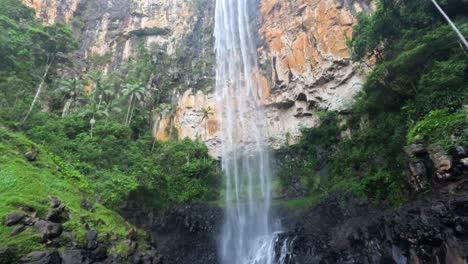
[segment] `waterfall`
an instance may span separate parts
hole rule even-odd
[[[226,207],[225,212],[225,219],[219,243],[219,253],[221,262],[227,264],[264,264],[275,263],[275,257],[274,248],[276,237],[270,218],[271,182],[272,175],[269,156],[266,145],[266,118],[261,104],[257,79],[258,70],[254,28],[252,26],[254,20],[249,12],[254,4],[252,0],[217,0],[215,20],[216,80],[216,98],[219,116],[220,127],[222,168],[225,178],[226,189],[225,196]]]

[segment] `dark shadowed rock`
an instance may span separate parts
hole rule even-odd
[[[89,241],[97,240],[97,238],[98,234],[96,230],[91,230],[89,231],[88,231],[86,235],[86,239]]]
[[[107,258],[107,249],[104,245],[100,244],[99,244],[96,249],[92,250],[90,256],[93,260],[103,260]]]
[[[24,221],[22,221],[24,225],[31,226],[33,226],[38,219],[37,218],[29,217],[31,216],[27,216],[22,220]]]
[[[78,246],[78,242],[74,233],[72,232],[63,232],[59,238],[60,240],[60,244],[67,247],[74,247]]]
[[[30,253],[21,259],[21,263],[24,264],[61,264],[61,260],[60,255],[58,252],[54,251],[36,251]]]
[[[25,205],[24,205],[17,207],[19,210],[29,213],[34,214],[36,211],[33,207]]]
[[[137,241],[138,235],[136,229],[132,228],[133,229],[130,229],[127,235],[127,239],[135,241],[136,239]]]
[[[49,202],[52,208],[57,208],[61,205],[61,201],[58,199],[53,197],[49,197]]]
[[[147,255],[142,255],[140,258],[140,263],[145,264],[152,264],[152,257],[151,257]]]
[[[468,158],[462,158],[464,159],[460,159],[460,164],[464,167],[468,167]]]
[[[25,216],[25,214],[16,212],[15,212],[8,214],[5,218],[5,225],[10,226],[17,224],[21,222]]]
[[[82,208],[88,211],[94,211],[94,208],[92,203],[90,202],[85,198],[82,199],[80,204]]]
[[[98,234],[96,230],[91,230],[87,232],[86,237],[87,242],[86,244],[86,248],[89,250],[94,250],[98,248],[99,244],[97,240],[97,238]]]
[[[62,223],[67,220],[64,214],[64,209],[60,206],[57,208],[51,209],[47,211],[45,218],[45,220],[46,220],[57,223]]]
[[[4,247],[0,247],[0,263],[2,264],[6,264],[15,263],[15,260],[18,249],[16,247],[12,246],[8,246]]]
[[[282,221],[288,230],[296,230],[280,234],[275,250],[279,254],[283,244],[287,243],[289,249],[286,264],[301,263],[368,263],[372,264],[393,263],[466,263],[468,256],[468,237],[465,232],[468,225],[468,182],[459,181],[459,188],[453,188],[448,185],[432,192],[421,196],[418,200],[407,203],[404,207],[397,209],[383,209],[370,206],[365,210],[360,210],[355,202],[345,195],[338,200],[330,197],[302,213],[289,219],[285,217]],[[291,221],[293,226],[288,226]]]
[[[81,264],[84,259],[83,253],[81,250],[77,249],[73,249],[69,250],[66,250],[61,254],[62,258],[62,264]]]
[[[417,192],[425,191],[427,188],[429,184],[429,177],[427,169],[425,163],[421,160],[417,160],[419,161],[414,161],[409,163],[408,165],[409,169],[408,182],[412,189]]]
[[[32,161],[31,162],[36,160],[37,159],[37,155],[39,151],[38,150],[35,150],[27,152],[24,154],[24,156],[28,161]]]
[[[427,155],[427,151],[423,144],[413,144],[406,148],[407,155],[411,157],[422,157],[426,155]]]
[[[41,221],[36,222],[34,226],[36,231],[37,232],[41,234],[42,241],[44,242],[50,239],[52,239],[60,236],[63,230],[63,228],[62,224],[58,223],[54,223],[43,220],[39,220]]]
[[[141,207],[142,203],[128,203],[133,206],[123,213],[129,215],[132,222],[152,233],[154,247],[157,251],[152,258],[152,263],[159,263],[176,264],[180,263],[203,264],[213,264],[218,263],[216,240],[214,239],[219,232],[222,221],[222,209],[218,207],[206,204],[199,204],[179,205],[175,207],[164,222],[155,221],[150,207],[146,209]]]
[[[461,159],[467,157],[468,155],[468,151],[465,147],[458,145],[452,147],[450,152],[453,157],[457,159]]]
[[[23,225],[18,225],[20,226],[16,226],[10,233],[11,236],[14,236],[19,234],[25,230],[26,230],[27,227]]]

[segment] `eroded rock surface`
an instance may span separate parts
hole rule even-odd
[[[352,36],[352,27],[356,22],[358,12],[369,12],[374,8],[368,0],[315,0],[311,1],[259,0],[251,4],[252,13],[257,12],[258,21],[257,32],[251,32],[258,36],[259,73],[252,77],[258,82],[258,94],[266,108],[268,135],[268,144],[276,148],[285,143],[297,142],[302,127],[312,127],[318,124],[317,111],[324,110],[344,111],[352,102],[353,96],[361,89],[367,68],[351,63],[346,45],[346,36]],[[76,55],[76,62],[84,72],[93,67],[97,67],[105,73],[117,67],[137,53],[139,43],[150,49],[156,63],[163,57],[175,58],[182,55],[186,64],[199,65],[194,62],[205,60],[213,55],[214,0],[188,1],[178,0],[172,1],[152,0],[136,1],[112,0],[100,1],[66,0],[62,1],[24,0],[26,4],[36,9],[37,15],[46,23],[67,22],[80,42],[80,49]],[[164,141],[172,136],[198,138],[206,142],[213,156],[219,156],[219,128],[217,112],[213,94],[214,74],[213,64],[203,64],[200,76],[194,77],[192,72],[183,72],[176,85],[178,89],[173,91],[172,107],[157,112],[154,116],[153,135]],[[147,87],[147,95],[158,92],[159,77],[156,71]],[[164,69],[178,75],[177,69]],[[213,114],[204,117],[207,108]],[[91,83],[86,89],[92,89]]]

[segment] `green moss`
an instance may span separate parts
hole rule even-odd
[[[30,162],[23,157],[23,153],[37,147],[36,145],[21,135],[9,132],[4,129],[0,128],[0,215],[2,219],[11,212],[18,211],[18,206],[29,206],[37,210],[39,217],[43,217],[49,207],[48,196],[58,197],[66,207],[70,218],[64,225],[64,230],[74,232],[79,240],[84,238],[87,231],[82,220],[86,220],[90,228],[98,231],[100,237],[109,236],[118,240],[124,240],[130,227],[118,214],[106,208],[98,203],[94,203],[94,211],[90,212],[81,207],[81,202],[84,195],[90,195],[85,178],[78,172],[70,170],[65,162],[56,162],[60,159],[40,150],[36,161]],[[2,224],[0,228],[0,246],[17,246],[21,255],[29,251],[42,249],[43,245],[39,243],[38,235],[30,228],[16,236],[9,236],[14,227],[8,227]]]
[[[433,110],[423,119],[415,124],[409,131],[407,135],[407,139],[408,145],[417,141],[423,141],[427,143],[434,143],[439,144],[448,149],[452,143],[451,135],[455,135],[459,144],[468,144],[468,135],[463,130],[468,127],[468,114],[466,110],[462,110],[452,113],[446,109],[440,110]]]
[[[326,194],[321,193],[318,193],[304,197],[296,198],[283,201],[281,203],[282,206],[293,210],[302,210],[307,209],[313,206],[325,197],[326,197]]]

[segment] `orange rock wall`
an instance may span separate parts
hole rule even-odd
[[[258,34],[263,44],[258,48],[259,64],[261,69],[259,83],[262,91],[270,96],[263,99],[268,117],[269,136],[273,146],[278,148],[281,144],[296,142],[300,136],[300,128],[316,126],[319,122],[315,111],[322,110],[342,111],[351,105],[354,97],[363,85],[366,69],[350,61],[346,40],[346,36],[351,37],[353,28],[357,21],[356,17],[359,12],[371,12],[374,8],[370,1],[338,0],[259,0],[260,24]]]
[[[352,28],[359,12],[371,12],[374,8],[369,0],[257,0],[258,12],[259,23],[257,34],[261,44],[258,49],[260,72],[251,77],[258,82],[258,93],[264,105],[268,121],[268,137],[272,147],[278,147],[285,143],[293,143],[298,140],[301,128],[314,126],[318,124],[317,110],[343,111],[352,103],[354,95],[361,89],[364,80],[366,69],[350,61],[346,43],[346,36],[352,36]],[[131,34],[136,31],[156,29],[168,29],[167,35],[150,35],[143,37],[146,47],[159,47],[159,51],[171,55],[182,45],[191,45],[183,42],[184,38],[194,32],[198,18],[188,0],[142,0],[134,1],[116,0],[100,1],[96,8],[84,0],[22,0],[28,5],[34,8],[38,16],[46,23],[52,23],[58,21],[72,24],[74,14],[87,14],[96,20],[84,21],[85,26],[77,35],[82,42],[79,56],[86,60],[96,55],[111,54],[111,62],[102,69],[104,73],[126,60],[131,59],[139,40]],[[154,115],[153,135],[158,139],[166,140],[171,136],[170,129],[176,129],[180,138],[200,138],[206,142],[212,153],[216,153],[219,145],[219,126],[216,105],[212,93],[193,90],[189,86],[188,90],[178,93],[174,92],[174,105]],[[213,48],[209,45],[202,45],[199,54],[204,54]],[[213,114],[203,119],[203,109],[209,109]],[[204,36],[195,34],[194,38],[207,38]],[[85,69],[89,69],[93,65],[81,65]]]

